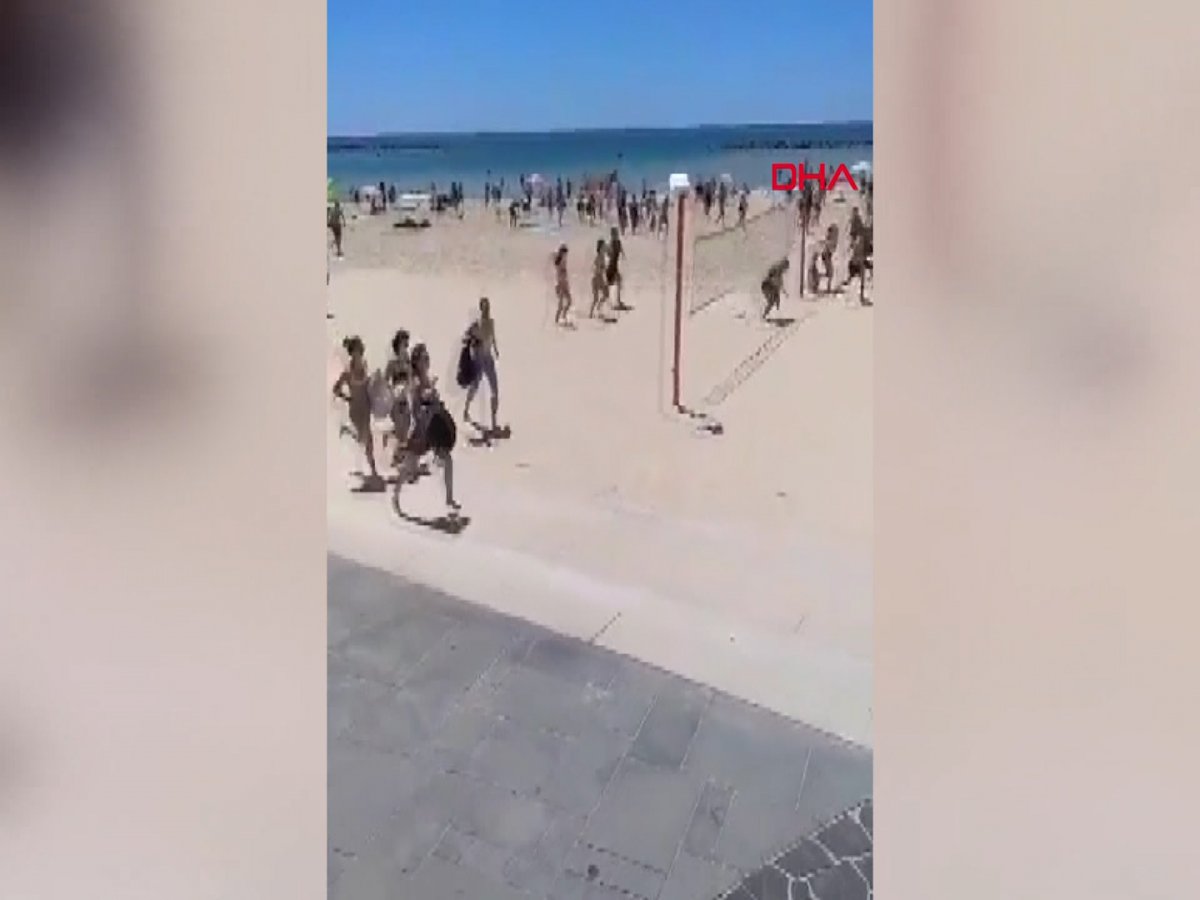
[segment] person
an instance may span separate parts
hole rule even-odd
[[[496,363],[499,357],[495,320],[492,316],[489,299],[484,297],[479,300],[479,315],[468,328],[467,339],[473,358],[473,377],[469,385],[464,406],[463,420],[469,423],[473,422],[470,416],[470,407],[484,378],[488,381],[490,396],[491,428],[493,433],[498,432],[498,377]]]
[[[826,235],[821,248],[820,256],[824,275],[826,279],[826,291],[831,293],[833,289],[833,258],[837,248],[839,235],[836,223],[830,223],[826,231]]]
[[[591,285],[592,289],[592,302],[589,317],[594,318],[604,302],[608,299],[608,287],[606,279],[607,249],[606,242],[602,238],[597,240]]]
[[[567,204],[566,198],[560,182],[555,198],[556,209],[558,222],[558,226],[561,228],[563,224],[563,219]]]
[[[400,329],[394,335],[391,345],[393,355],[385,366],[384,377],[393,394],[391,418],[393,428],[391,437],[395,440],[397,445],[393,457],[393,465],[397,465],[412,425],[412,416],[409,404],[409,379],[411,368],[409,345],[410,335],[406,330]]]
[[[670,200],[669,195],[665,195],[662,200],[659,221],[659,232],[664,236],[669,233],[669,216]]]
[[[364,344],[358,336],[350,336],[342,342],[348,357],[347,365],[333,385],[333,396],[346,402],[355,437],[364,449],[370,472],[368,482],[372,484],[381,482],[374,455],[374,439],[371,425],[372,407],[370,392],[371,379],[368,374]]]
[[[766,304],[762,317],[765,322],[773,311],[779,308],[781,300],[781,294],[787,294],[784,285],[784,276],[790,267],[789,259],[785,258],[770,266],[761,284],[761,290],[766,300]]]
[[[456,443],[457,431],[454,421],[442,402],[436,388],[436,379],[430,376],[430,359],[425,344],[417,344],[412,351],[410,359],[410,377],[409,404],[412,410],[412,428],[401,456],[392,502],[396,512],[402,514],[399,503],[402,486],[415,480],[422,458],[431,451],[443,468],[446,506],[455,514],[461,507],[454,497],[452,452]]]
[[[568,248],[566,244],[562,244],[554,255],[553,260],[555,271],[555,292],[557,300],[557,308],[555,318],[555,324],[565,326],[569,324],[567,317],[572,303],[567,264]]]
[[[328,212],[327,221],[328,227],[332,234],[335,246],[336,254],[339,259],[344,258],[343,249],[343,233],[345,225],[345,214],[339,200],[335,199]]]
[[[747,186],[743,188],[739,195],[738,206],[738,226],[744,231],[746,231],[746,223],[748,207],[748,194],[749,192]]]
[[[861,215],[857,206],[852,209],[851,216],[848,226],[848,237],[852,248],[856,240],[865,228],[865,223]]]
[[[627,309],[622,300],[623,278],[620,269],[620,262],[624,253],[617,227],[612,227],[610,233],[610,239],[608,247],[608,264],[606,274],[606,278],[610,293],[615,286],[616,292],[615,308],[619,310]]]
[[[851,229],[853,235],[851,239],[851,254],[848,275],[842,287],[844,289],[850,285],[855,277],[859,278],[860,283],[859,298],[860,303],[865,306],[869,306],[873,304],[865,295],[865,279],[873,267],[871,259],[872,243],[870,229],[864,225],[861,229],[855,231]]]

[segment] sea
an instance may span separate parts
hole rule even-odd
[[[451,181],[462,182],[467,196],[481,196],[484,183],[518,184],[521,175],[539,174],[551,183],[558,177],[578,183],[583,176],[600,176],[615,170],[622,183],[636,190],[645,182],[651,189],[664,190],[671,173],[687,173],[693,181],[729,175],[736,184],[747,184],[752,188],[769,188],[772,162],[807,162],[809,170],[823,162],[830,166],[872,161],[872,122],[801,124],[710,125],[685,128],[639,128],[571,130],[515,133],[385,134],[368,137],[329,137],[327,145],[327,172],[339,194],[382,181],[403,191],[427,191],[433,183],[443,192]]]

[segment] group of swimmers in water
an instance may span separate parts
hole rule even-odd
[[[346,403],[353,436],[364,452],[369,471],[363,487],[374,491],[386,488],[376,455],[373,419],[388,419],[390,426],[383,439],[384,447],[394,442],[391,464],[396,471],[393,505],[399,514],[401,488],[420,477],[423,460],[430,455],[443,469],[446,506],[452,516],[461,508],[454,495],[454,472],[453,451],[457,442],[457,428],[438,388],[438,379],[430,373],[430,353],[423,342],[412,346],[409,331],[400,328],[391,340],[392,354],[382,371],[371,371],[366,360],[364,342],[356,335],[343,340],[348,362],[333,386],[333,396]],[[499,356],[496,325],[487,297],[480,300],[478,313],[464,334],[456,381],[466,392],[462,419],[475,426],[470,414],[471,406],[484,380],[488,383],[490,394],[491,431],[478,426],[487,435],[498,434],[499,403],[497,361]]]

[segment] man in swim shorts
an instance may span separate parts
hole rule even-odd
[[[773,311],[779,308],[782,294],[786,293],[784,286],[784,276],[790,267],[789,259],[784,258],[769,268],[762,282],[761,287],[766,303],[762,317],[765,322]]]

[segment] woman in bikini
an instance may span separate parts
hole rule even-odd
[[[572,303],[567,265],[568,249],[567,244],[562,244],[554,254],[553,261],[555,272],[555,292],[557,300],[557,308],[555,318],[555,325],[568,326],[569,322],[567,317]]]
[[[412,411],[412,428],[398,464],[398,475],[393,496],[393,508],[401,514],[399,499],[402,486],[415,478],[422,458],[431,452],[443,468],[446,506],[454,513],[461,509],[453,494],[453,462],[451,454],[456,442],[456,425],[441,400],[436,389],[436,380],[430,376],[430,359],[425,344],[418,344],[413,348],[410,360],[409,389],[409,404]]]
[[[347,365],[332,387],[334,396],[346,402],[357,442],[363,446],[370,471],[369,482],[373,484],[381,481],[376,465],[374,450],[374,440],[371,425],[371,414],[370,378],[366,365],[364,344],[358,336],[352,336],[343,340],[343,346],[349,357]]]
[[[601,309],[602,304],[607,301],[609,292],[606,278],[607,248],[606,242],[602,238],[597,240],[596,253],[594,260],[591,287],[593,296],[589,316],[594,318]]]
[[[385,367],[384,376],[393,396],[391,419],[393,428],[391,438],[395,440],[397,445],[393,457],[393,465],[397,465],[403,448],[411,428],[412,420],[408,387],[411,365],[409,355],[410,334],[405,330],[401,329],[395,333],[391,345],[393,355]]]

